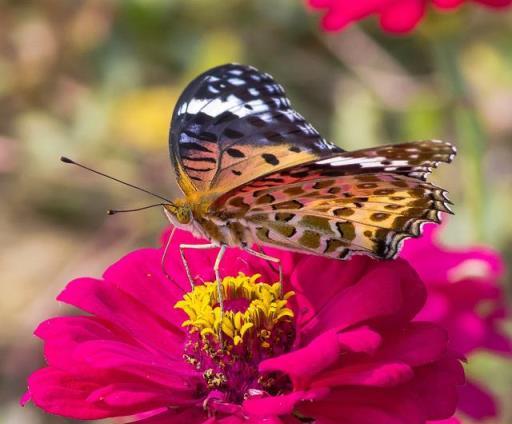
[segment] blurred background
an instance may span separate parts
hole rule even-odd
[[[149,196],[59,162],[59,155],[66,155],[121,178],[171,197],[179,194],[168,156],[167,136],[169,120],[177,97],[188,81],[207,68],[227,62],[248,63],[273,75],[286,89],[294,105],[326,138],[349,150],[405,140],[440,138],[454,142],[460,151],[454,164],[436,171],[434,181],[449,190],[457,213],[447,224],[442,236],[447,244],[487,244],[501,251],[510,267],[512,259],[512,13],[495,13],[476,7],[466,7],[453,14],[431,14],[411,36],[395,37],[383,34],[371,20],[333,36],[320,31],[317,17],[299,0],[224,0],[220,2],[205,0],[76,0],[0,1],[0,351],[0,424],[71,422],[48,416],[31,405],[21,409],[17,402],[25,388],[26,375],[43,365],[40,344],[31,334],[39,321],[67,311],[53,299],[71,278],[84,275],[98,276],[106,266],[135,247],[155,245],[166,222],[159,209],[108,217],[105,209],[139,207],[153,202]],[[503,404],[504,416],[488,423],[511,423],[512,415],[505,400],[512,397],[510,362],[489,353],[474,354],[468,368],[469,375],[487,383]],[[510,278],[504,278],[507,293],[511,291]]]

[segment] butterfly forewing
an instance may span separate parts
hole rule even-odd
[[[348,257],[352,253],[363,253],[377,257],[394,258],[397,254],[404,239],[420,235],[422,224],[429,222],[439,222],[439,212],[450,212],[445,191],[423,181],[429,171],[441,162],[450,162],[455,152],[450,144],[437,141],[424,141],[337,154],[328,158],[285,169],[256,179],[221,196],[211,207],[211,213],[215,215],[221,211],[224,215],[240,222],[247,228],[254,242],[341,259]]]
[[[170,150],[180,186],[187,195],[195,191],[203,193],[211,191],[224,192],[244,184],[259,177],[294,165],[329,156],[342,150],[327,142],[302,116],[292,109],[283,89],[268,75],[248,66],[231,64],[214,68],[196,78],[185,90],[178,101],[172,118],[170,138]]]

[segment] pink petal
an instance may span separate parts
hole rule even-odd
[[[87,397],[87,401],[95,404],[102,405],[113,410],[118,410],[123,411],[124,416],[141,411],[152,410],[159,408],[165,405],[182,405],[193,404],[197,402],[190,397],[183,397],[177,392],[171,390],[167,390],[162,387],[151,387],[150,385],[132,382],[118,382],[102,387],[94,391]]]
[[[113,411],[109,408],[86,401],[87,397],[90,392],[99,388],[99,384],[93,381],[89,381],[86,377],[73,377],[68,374],[53,368],[44,368],[32,374],[28,380],[29,390],[33,403],[40,408],[50,413],[76,419],[99,419],[113,416]]]
[[[480,3],[489,7],[502,8],[512,5],[512,0],[476,0]]]
[[[495,251],[484,246],[462,249],[450,249],[438,245],[436,239],[439,229],[432,225],[425,225],[424,235],[420,238],[408,240],[403,249],[400,256],[407,259],[427,284],[439,284],[444,285],[449,282],[459,281],[464,278],[474,277],[486,280],[495,280],[503,274],[504,264],[499,254]],[[436,266],[432,267],[433,262]]]
[[[50,319],[41,323],[33,333],[45,342],[45,357],[49,365],[68,371],[76,371],[78,364],[74,361],[73,354],[78,345],[84,342],[94,340],[113,340],[126,341],[130,339],[126,335],[114,328],[109,328],[105,322],[99,321],[96,317],[82,316],[76,316],[72,317],[61,317]]]
[[[261,373],[276,371],[280,371],[289,375],[294,383],[294,387],[301,387],[306,384],[314,375],[334,364],[340,357],[341,351],[366,352],[370,352],[376,349],[380,342],[380,336],[375,332],[366,327],[341,333],[337,333],[334,331],[327,331],[316,338],[305,347],[280,356],[268,359],[260,363],[259,368]]]
[[[380,24],[383,29],[389,32],[396,33],[406,33],[412,31],[423,17],[425,12],[426,3],[425,0],[401,0],[386,5],[380,12]]]
[[[179,424],[199,424],[207,422],[207,415],[201,408],[195,407],[194,408],[178,409],[169,409],[162,413],[144,419],[131,422],[130,424]]]
[[[301,323],[302,331],[306,333],[316,333],[331,328],[342,329],[360,323],[379,318],[379,325],[395,326],[412,318],[424,304],[425,296],[425,288],[412,268],[404,261],[397,260],[393,261],[372,261],[363,276],[350,287],[344,288],[342,283],[337,293],[323,299],[319,305],[312,305],[315,312],[309,322]],[[318,277],[314,280],[319,291],[322,291],[322,284],[326,284]],[[332,282],[332,276],[328,284],[338,284]]]
[[[306,416],[314,416],[319,423],[333,424],[337,423],[352,424],[424,424],[424,413],[419,407],[413,394],[394,389],[382,390],[363,388],[349,388],[333,390],[329,396],[312,403],[301,403],[298,407],[299,412]]]
[[[473,381],[469,381],[463,386],[459,387],[459,404],[458,406],[460,410],[475,420],[483,420],[487,418],[493,418],[497,416],[497,405],[495,400],[493,397],[491,392],[483,388]]]
[[[127,332],[127,334],[145,345],[149,349],[153,349],[171,355],[181,355],[183,335],[182,330],[170,322],[163,321],[160,317],[153,312],[149,305],[145,305],[126,293],[106,282],[90,278],[80,278],[69,283],[63,292],[59,295],[58,300],[73,305],[102,319],[113,324]]]
[[[124,373],[123,377],[117,376],[118,379],[131,378],[139,378],[148,384],[155,383],[163,385],[176,391],[194,391],[201,380],[201,375],[190,367],[180,358],[173,359],[158,356],[142,349],[118,342],[103,340],[84,342],[74,351],[74,358],[77,362],[87,364],[90,374],[96,370],[115,373]],[[110,377],[114,378],[115,374]]]
[[[324,389],[319,390],[301,391],[296,391],[286,395],[272,396],[257,398],[252,398],[244,401],[243,406],[244,412],[250,416],[256,417],[261,416],[268,417],[273,416],[286,415],[291,413],[298,402],[305,401],[312,401],[323,397],[329,392]]]
[[[337,0],[307,0],[308,5],[313,8],[322,8],[331,7]]]
[[[448,338],[446,332],[440,327],[434,324],[423,322],[416,322],[410,324],[399,331],[388,335],[385,339],[385,344],[379,352],[378,357],[385,360],[390,360],[401,361],[412,366],[424,365],[436,361],[445,353]]]
[[[398,362],[380,363],[369,362],[360,364],[349,365],[326,372],[315,378],[311,385],[312,388],[344,386],[364,386],[384,388],[385,387],[393,387],[404,383],[412,379],[414,375],[413,370],[407,364]]]
[[[486,337],[483,343],[482,348],[491,350],[498,353],[508,356],[512,355],[512,340],[507,334],[503,334],[500,330],[493,328],[488,328]]]
[[[181,261],[177,263],[173,262],[172,268],[167,268],[168,272],[172,272],[173,277],[170,281],[164,274],[160,263],[163,252],[158,249],[140,249],[127,255],[109,267],[104,274],[104,278],[115,288],[127,294],[150,309],[163,320],[172,322],[179,326],[181,322],[181,315],[173,308],[175,303],[191,288],[184,278],[173,278],[178,274],[175,270],[183,267]]]
[[[411,387],[420,397],[427,413],[427,418],[431,420],[450,418],[455,411],[458,397],[456,386],[464,383],[464,372],[459,361],[452,358],[446,358],[435,363],[418,368],[416,368],[415,373],[417,377]]]
[[[459,420],[459,419],[455,417],[452,417],[445,420],[439,420],[431,421],[427,421],[427,424],[463,424],[463,422]]]
[[[20,406],[24,407],[29,402],[32,400],[31,397],[31,393],[28,391],[26,391],[22,396],[19,401]]]
[[[331,7],[327,12],[322,21],[323,27],[325,30],[330,31],[340,30],[351,22],[358,21],[367,17],[376,12],[383,7],[391,3],[394,0],[379,0],[353,1],[342,0],[332,3]]]
[[[465,0],[432,0],[433,4],[437,7],[441,9],[453,9],[458,7],[463,4]]]
[[[366,353],[370,354],[373,353],[380,347],[382,339],[381,335],[368,327],[360,327],[352,330],[348,330],[338,333],[338,341],[344,350],[356,353]]]

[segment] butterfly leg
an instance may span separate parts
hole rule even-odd
[[[282,267],[281,260],[278,258],[267,255],[261,252],[256,251],[250,248],[245,248],[246,251],[254,256],[264,260],[270,261],[271,262],[277,264],[278,268],[279,276],[279,283],[281,284],[283,279],[282,276]]]
[[[194,288],[194,284],[193,280],[188,263],[185,256],[184,249],[191,249],[202,250],[214,248],[217,248],[218,246],[214,244],[180,244],[179,246],[180,254],[186,273],[192,289]]]
[[[168,253],[171,242],[173,238],[176,227],[173,227],[170,234],[165,246],[164,251],[161,258],[161,267],[162,271],[166,278],[170,280],[171,279],[165,267],[165,263],[166,257]]]
[[[217,255],[214,266],[214,271],[216,279],[217,291],[218,301],[220,308],[220,324],[218,332],[218,335],[221,346],[223,345],[222,326],[224,314],[224,303],[222,286],[222,282],[219,270],[220,264],[226,250],[227,245],[221,245],[220,249]]]
[[[221,311],[221,323],[223,316],[224,308],[222,288],[222,281],[220,277],[219,266],[220,268],[220,263],[225,253],[227,245],[221,245],[220,249],[217,256],[214,266],[214,270],[216,279],[218,299]]]

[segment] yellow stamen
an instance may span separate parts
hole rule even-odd
[[[244,343],[247,337],[253,337],[261,342],[260,346],[264,348],[271,348],[267,340],[272,333],[273,327],[279,322],[292,319],[294,315],[292,310],[287,307],[288,299],[294,295],[293,291],[282,294],[282,288],[280,283],[269,284],[256,281],[261,277],[260,273],[249,277],[241,273],[235,277],[225,277],[222,282],[222,287],[225,305],[229,305],[229,301],[242,300],[248,301],[248,306],[241,311],[225,310],[222,315],[218,303],[216,282],[208,282],[197,286],[180,301],[176,303],[175,308],[181,309],[188,315],[188,319],[183,322],[182,326],[187,327],[191,333],[199,332],[202,338],[212,338],[217,342],[220,329],[224,338],[228,338],[234,346]]]

